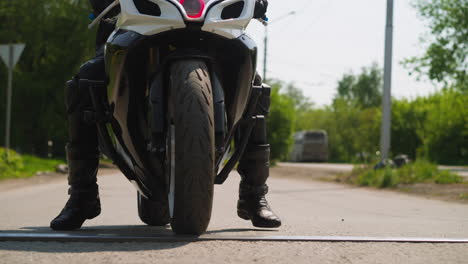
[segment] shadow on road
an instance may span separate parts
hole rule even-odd
[[[193,242],[198,238],[195,236],[178,236],[173,233],[169,225],[161,227],[154,227],[143,225],[131,226],[133,225],[121,225],[119,226],[96,226],[84,227],[75,231],[53,231],[48,226],[32,227],[24,227],[18,230],[0,230],[0,238],[4,234],[13,235],[18,234],[23,239],[12,241],[8,239],[0,239],[0,250],[52,253],[72,253],[128,251],[165,250],[181,247]],[[235,228],[230,229],[210,230],[205,233],[204,236],[215,237],[235,233],[234,237],[242,233],[257,232],[268,233],[277,232],[277,229]],[[138,240],[140,238],[153,238],[162,238],[163,241],[150,242]],[[100,237],[105,237],[107,241],[100,240]],[[74,237],[82,237],[77,242]],[[176,241],[181,238],[189,241]],[[72,240],[60,240],[68,237]],[[58,235],[61,239],[56,239]],[[87,238],[91,238],[88,243]]]
[[[113,251],[134,251],[157,250],[164,250],[181,247],[186,245],[190,242],[141,242],[137,243],[101,242],[34,242],[22,241],[20,242],[6,241],[0,243],[0,250],[25,251],[51,253],[77,253]],[[24,227],[19,230],[0,230],[0,234],[5,233],[27,234],[32,236],[37,235],[67,235],[74,236],[78,235],[95,236],[103,235],[120,237],[139,236],[170,237],[175,236],[169,226],[157,227],[152,227],[143,225],[139,226],[133,226],[123,225],[121,226],[96,226],[84,227],[79,230],[73,231],[53,231],[48,226],[34,227]]]

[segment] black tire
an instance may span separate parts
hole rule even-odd
[[[175,128],[175,163],[174,208],[171,224],[173,231],[177,234],[187,234],[198,235],[205,232],[210,221],[213,201],[213,194],[215,174],[215,161],[213,103],[212,88],[208,70],[206,65],[203,61],[193,60],[177,61],[171,66],[171,79],[172,93],[171,98],[173,123]]]
[[[167,200],[160,202],[151,201],[143,196],[138,192],[137,194],[137,198],[138,214],[142,222],[150,226],[164,226],[169,224],[170,220],[169,211],[168,207]]]

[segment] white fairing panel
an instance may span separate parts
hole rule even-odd
[[[161,10],[161,16],[152,16],[139,13],[139,12],[134,4],[133,0],[120,0],[121,12],[117,24],[119,28],[136,32],[143,35],[152,35],[167,31],[186,27],[183,16],[177,7],[165,0],[147,0],[158,4]]]
[[[203,31],[206,31],[221,35],[227,38],[236,38],[240,36],[244,33],[246,28],[253,17],[255,5],[255,0],[226,0],[220,3],[219,3],[212,7],[206,15],[204,24],[202,28]],[[240,16],[240,17],[226,20],[221,18],[222,11],[226,7],[237,2],[241,2],[244,1],[244,8]]]
[[[141,14],[136,7],[133,0],[120,0],[121,12],[117,23],[117,27],[123,29],[136,32],[143,35],[154,35],[162,32],[186,27],[185,22],[196,21],[200,22],[204,21],[202,30],[223,36],[227,38],[236,38],[244,34],[245,30],[253,16],[256,0],[215,0],[205,1],[207,5],[200,18],[192,18],[188,17],[182,5],[176,0],[145,0],[157,4],[160,8],[161,12],[161,16],[153,16]],[[244,2],[244,7],[242,13],[238,18],[228,19],[222,19],[221,15],[224,8],[238,2]]]

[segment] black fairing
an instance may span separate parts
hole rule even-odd
[[[248,103],[256,66],[257,47],[253,40],[244,35],[236,39],[227,39],[213,34],[192,29],[171,31],[153,36],[143,36],[134,32],[121,30],[116,31],[110,38],[106,46],[106,70],[108,77],[108,96],[110,109],[113,109],[110,132],[115,135],[114,147],[125,162],[122,166],[126,166],[132,171],[131,175],[125,175],[131,180],[135,179],[138,189],[147,197],[152,198],[156,195],[167,195],[164,191],[166,182],[163,166],[164,160],[150,151],[151,135],[150,123],[151,119],[150,87],[155,76],[162,77],[162,89],[164,94],[168,94],[169,90],[167,83],[169,65],[173,60],[198,58],[206,61],[211,73],[217,76],[224,90],[228,133],[234,129],[242,117]],[[226,146],[229,139],[225,138]]]

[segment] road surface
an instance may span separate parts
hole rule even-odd
[[[223,237],[324,236],[438,238],[468,239],[468,206],[423,198],[387,191],[380,191],[301,179],[288,179],[287,175],[278,175],[273,168],[270,182],[270,192],[267,197],[275,211],[281,216],[284,224],[277,230],[264,230],[253,228],[248,221],[241,220],[236,216],[235,209],[239,176],[234,172],[223,186],[216,186],[213,216],[205,238]],[[317,242],[229,241],[125,243],[9,242],[0,242],[0,263],[190,263],[468,263],[468,244],[396,243]],[[65,177],[47,183],[14,187],[8,190],[0,188],[0,234],[58,234],[48,229],[49,221],[59,212],[67,198]],[[101,234],[116,236],[173,236],[169,227],[146,227],[138,220],[136,205],[136,192],[120,173],[115,173],[99,176],[103,212],[100,216],[86,223],[82,231],[66,233],[71,235],[82,234],[97,236]]]

